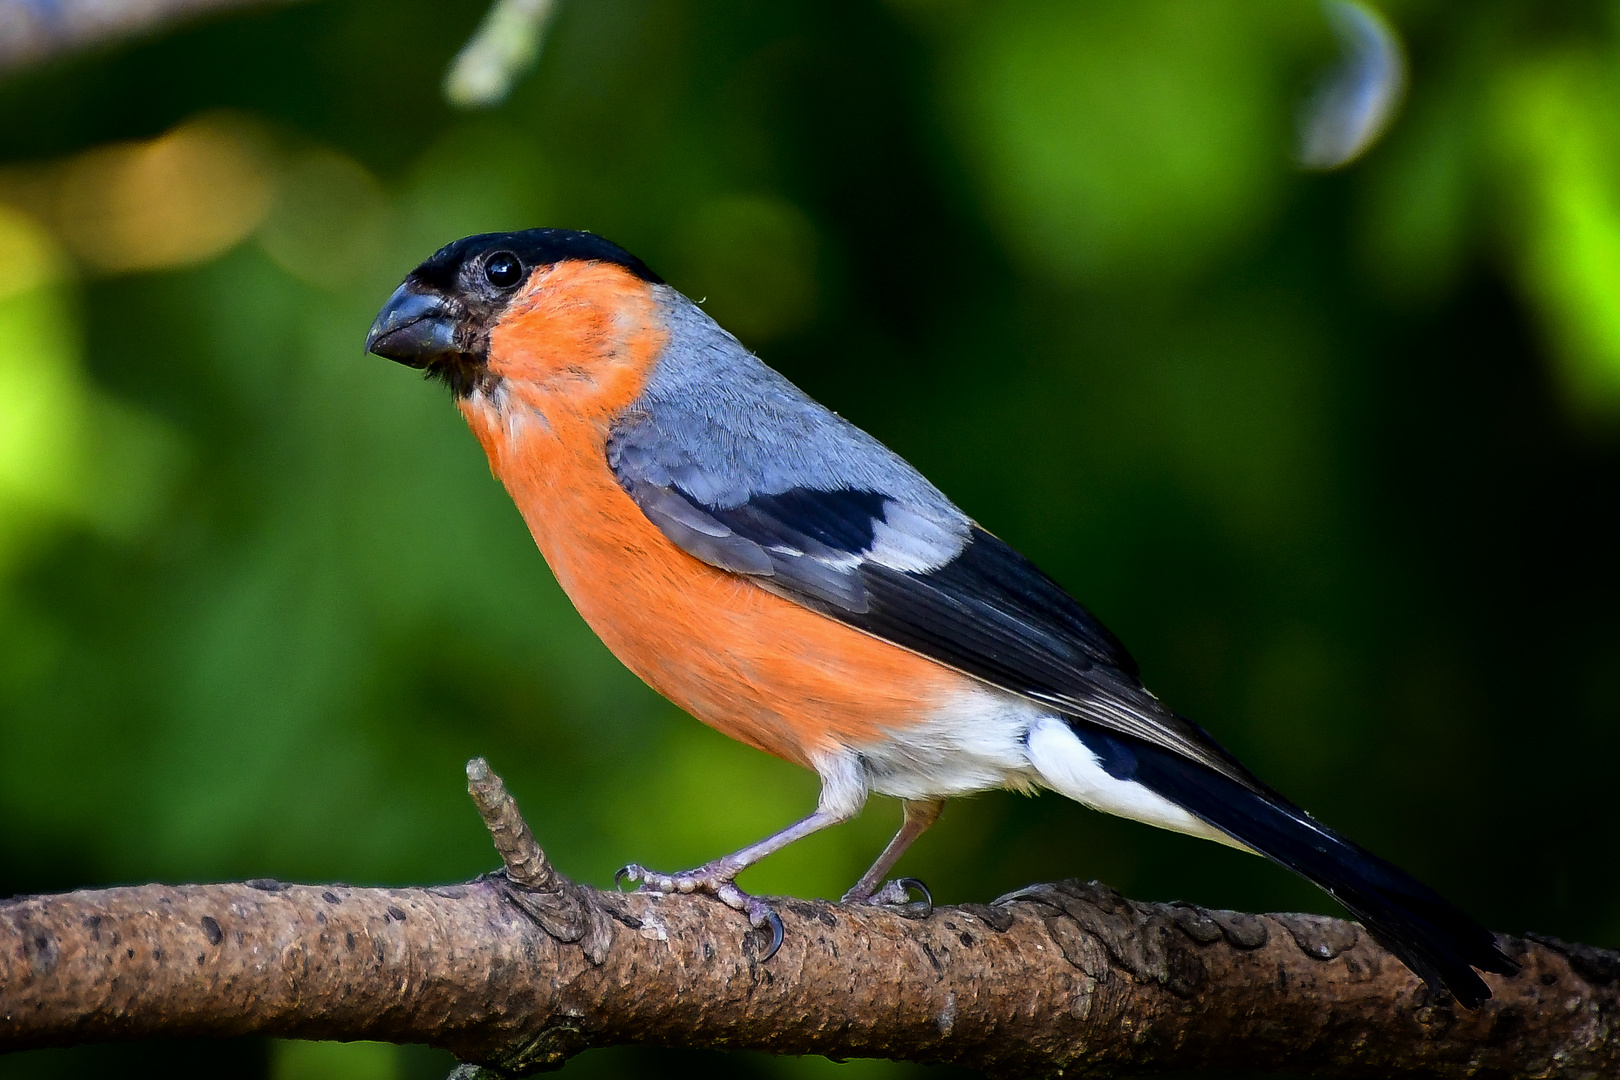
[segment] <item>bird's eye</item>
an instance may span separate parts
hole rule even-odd
[[[510,252],[500,251],[489,256],[485,262],[485,275],[490,284],[498,288],[507,289],[516,286],[522,278],[522,265],[517,256]]]

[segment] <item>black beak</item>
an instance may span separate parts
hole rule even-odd
[[[458,319],[449,302],[437,293],[420,290],[408,280],[398,288],[383,307],[369,331],[365,345],[367,351],[415,368],[426,368],[437,358],[460,351],[456,340]]]

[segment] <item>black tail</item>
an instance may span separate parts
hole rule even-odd
[[[1499,950],[1491,932],[1411,876],[1315,821],[1306,813],[1269,789],[1255,790],[1170,751],[1076,722],[1077,733],[1112,776],[1141,783],[1247,846],[1308,879],[1338,900],[1376,939],[1434,989],[1444,985],[1464,1007],[1473,1008],[1492,995],[1474,969],[1511,975],[1519,968]]]

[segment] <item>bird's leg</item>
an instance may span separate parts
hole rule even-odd
[[[846,819],[818,808],[815,813],[749,846],[693,869],[672,874],[659,874],[637,864],[628,865],[617,874],[618,879],[638,882],[649,890],[667,893],[707,892],[715,894],[748,867],[794,842]]]
[[[742,891],[734,882],[735,877],[750,866],[796,841],[828,827],[851,819],[860,809],[859,801],[850,806],[847,800],[829,800],[824,789],[821,804],[813,814],[747,847],[694,869],[671,874],[656,873],[636,864],[627,865],[616,874],[616,882],[631,881],[639,883],[643,889],[663,893],[708,893],[734,909],[745,913],[754,927],[769,925],[772,931],[772,943],[760,959],[768,959],[782,943],[783,931],[780,919],[767,903]]]
[[[904,800],[903,805],[903,821],[901,827],[868,871],[842,898],[844,903],[905,904],[913,888],[919,889],[928,899],[930,907],[932,902],[927,889],[914,879],[903,879],[884,883],[885,876],[914,841],[938,820],[944,804],[944,799]]]

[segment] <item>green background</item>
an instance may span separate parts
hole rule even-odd
[[[0,895],[135,882],[252,878],[399,884],[465,880],[495,860],[463,790],[463,761],[488,755],[564,872],[600,886],[625,862],[684,868],[755,839],[813,806],[814,778],[709,732],[629,676],[573,613],[443,391],[360,349],[369,321],[402,274],[440,244],[472,231],[553,225],[595,230],[634,251],[801,386],[908,457],[969,512],[1067,585],[1131,647],[1150,687],[1309,810],[1426,880],[1493,927],[1620,946],[1615,779],[1620,732],[1620,4],[1588,2],[1389,3],[1412,60],[1410,96],[1385,139],[1347,170],[1310,175],[1289,164],[1296,111],[1333,44],[1314,2],[563,2],[538,65],[499,109],[467,114],[444,104],[439,82],[483,9],[421,0],[329,0],[220,19],[0,81]],[[1100,878],[1131,895],[1257,910],[1335,910],[1314,888],[1250,856],[1094,814],[1058,798],[994,793],[956,802],[902,864],[943,902],[982,901],[1037,879]],[[442,1075],[449,1056],[388,1046],[246,1042],[93,1048],[0,1057],[4,1080],[128,1073],[379,1079]],[[876,798],[860,821],[799,844],[743,876],[754,891],[837,896],[898,823],[896,804]],[[579,1077],[691,1066],[718,1076],[947,1074],[902,1065],[604,1050],[568,1066]],[[198,146],[213,170],[158,184],[130,164]]]

